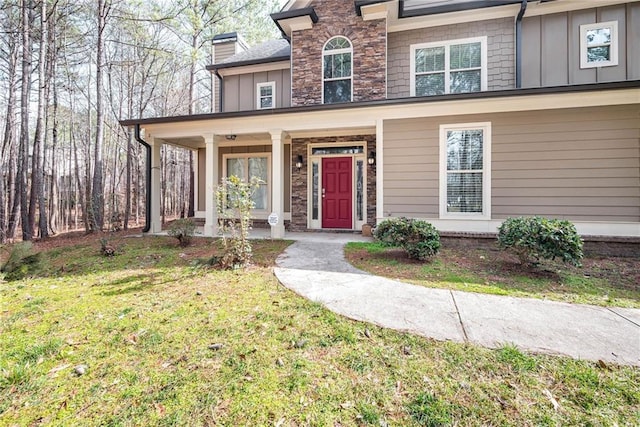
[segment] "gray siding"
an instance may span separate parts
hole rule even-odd
[[[225,59],[237,53],[236,51],[238,47],[237,42],[229,42],[227,43],[219,43],[214,45],[213,50],[214,64],[218,64]],[[214,86],[213,84],[214,89],[213,112],[220,112],[220,82],[218,78],[213,74]]]
[[[514,24],[513,19],[509,18],[499,19],[421,29],[390,33],[388,35],[388,73],[387,82],[388,98],[410,97],[410,45],[415,44],[475,37],[487,36],[488,66],[488,90],[512,89],[515,85],[515,63],[514,57],[515,47]]]
[[[574,109],[492,115],[480,115],[386,121],[384,127],[384,216],[410,216],[428,218],[439,218],[439,125],[488,121],[492,123],[492,219],[500,219],[520,215],[542,215],[579,221],[640,221],[640,105],[629,106]]]
[[[224,112],[256,110],[257,104],[257,84],[274,81],[276,93],[276,108],[286,108],[291,106],[291,77],[289,68],[282,70],[234,75],[224,77]]]
[[[523,87],[538,87],[568,85],[640,79],[640,1],[601,8],[596,8],[525,18],[523,22]],[[610,21],[618,21],[618,65],[605,67],[584,69],[580,69],[580,25]]]

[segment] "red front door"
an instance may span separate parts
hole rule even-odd
[[[352,157],[343,157],[341,158],[322,158],[322,184],[323,188],[322,193],[323,200],[322,209],[322,228],[343,228],[350,229],[353,227],[352,220],[352,182],[353,178],[352,169]]]

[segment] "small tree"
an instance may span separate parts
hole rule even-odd
[[[224,255],[214,260],[223,268],[238,268],[248,264],[252,254],[252,248],[249,238],[249,232],[252,224],[251,213],[255,206],[252,196],[261,183],[260,179],[253,177],[248,183],[235,176],[223,179],[216,191],[217,209],[219,221],[219,232],[222,238]]]
[[[533,265],[539,263],[540,259],[552,259],[560,258],[565,262],[580,266],[583,255],[583,242],[572,223],[566,220],[549,219],[540,217],[519,217],[515,218],[509,218],[502,223],[498,231],[498,243],[501,248],[511,250],[519,257],[521,263]]]
[[[423,260],[435,255],[439,251],[440,245],[440,237],[436,228],[431,224],[425,221],[401,217],[389,219],[383,221],[374,229],[374,238],[387,246],[403,248],[407,253],[409,258]]]

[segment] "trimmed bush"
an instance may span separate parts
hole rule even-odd
[[[196,226],[193,220],[189,218],[182,218],[174,221],[168,228],[168,235],[177,239],[181,247],[185,247],[190,244],[195,232]]]
[[[384,220],[376,227],[373,233],[375,239],[379,241],[386,246],[393,247],[402,247],[407,253],[409,258],[420,260],[424,260],[437,254],[440,247],[440,237],[436,228],[431,224],[422,220],[410,219],[402,217]]]
[[[567,263],[580,266],[583,255],[583,242],[572,223],[566,220],[549,219],[541,217],[519,217],[506,219],[499,228],[498,241],[500,247],[515,252],[522,264],[538,264],[541,258],[554,260],[558,258]]]

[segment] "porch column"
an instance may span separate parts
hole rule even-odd
[[[376,158],[375,162],[376,170],[376,224],[384,219],[384,193],[383,195],[384,185],[384,141],[383,120],[376,120]]]
[[[218,229],[218,222],[215,192],[216,187],[218,183],[218,143],[215,141],[214,134],[203,134],[206,147],[205,163],[206,161],[205,172],[206,181],[205,188],[205,207],[206,205],[205,220],[204,235],[210,237],[216,236]]]
[[[284,134],[282,130],[270,130],[272,141],[272,184],[271,186],[272,212],[277,218],[277,224],[271,226],[271,238],[276,239],[284,238],[285,234],[284,221],[284,143]]]
[[[162,143],[158,140],[150,136],[147,140],[151,147],[151,206],[149,207],[151,220],[150,229],[150,233],[154,234],[162,232],[161,213],[161,160],[161,149]]]

